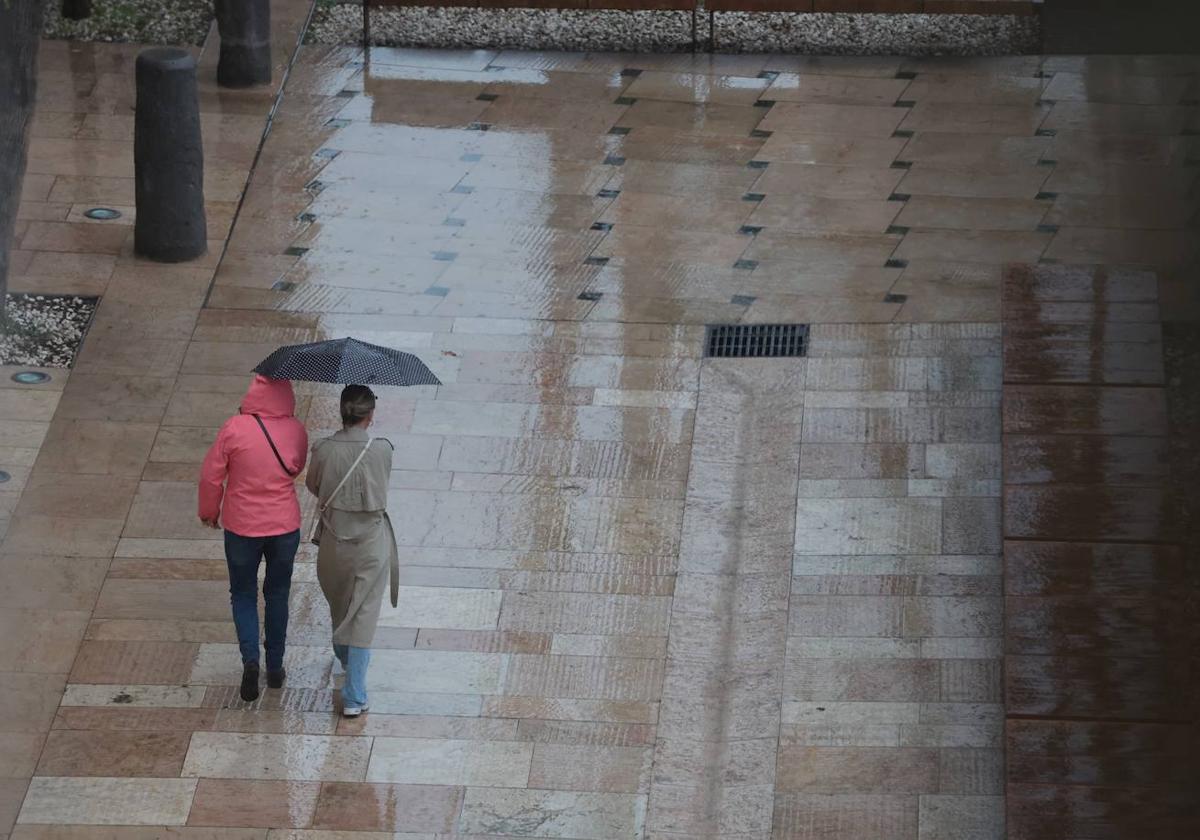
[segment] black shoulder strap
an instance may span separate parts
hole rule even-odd
[[[252,415],[260,427],[281,467],[289,477],[295,477],[298,473],[289,469],[280,454],[261,418],[258,414]]]

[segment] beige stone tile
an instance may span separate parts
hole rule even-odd
[[[93,607],[109,564],[106,559],[66,558],[39,556],[23,556],[7,554],[0,559],[0,606],[22,609],[88,611]]]
[[[640,746],[613,746],[570,744],[538,743],[534,747],[529,786],[535,788],[622,793],[648,793],[650,788],[650,768],[653,756],[651,748]]]
[[[234,827],[257,826],[265,828],[290,827],[302,828],[310,825],[315,812],[321,785],[315,782],[264,781],[209,779],[201,779],[198,783],[187,823],[193,826],[223,826]]]
[[[385,606],[380,618],[380,626],[426,628],[447,628],[473,630],[495,629],[499,620],[502,592],[490,589],[461,589],[446,587],[418,586],[401,586],[398,607]]]
[[[0,727],[2,732],[32,733],[43,732],[49,729],[65,683],[65,677],[60,674],[17,673],[11,671],[0,674],[0,701],[11,701],[9,705],[10,713]]]
[[[541,129],[566,129],[597,134],[603,134],[614,125],[621,124],[620,119],[627,110],[626,106],[585,102],[565,102],[533,98],[503,97],[490,104],[479,116],[479,120],[499,128],[534,127]]]
[[[67,222],[49,222],[35,221],[29,223],[24,235],[19,238],[21,248],[33,251],[47,251],[115,255],[120,254],[127,238],[133,234],[128,226],[108,226]]]
[[[97,685],[74,683],[67,686],[62,698],[62,707],[94,707],[117,706],[135,709],[146,708],[192,708],[201,706],[204,696],[204,688],[200,686],[130,685]]]
[[[1183,129],[1189,114],[1189,109],[1175,105],[1155,105],[1113,104],[1063,101],[1054,105],[1042,127],[1059,131],[1083,131],[1101,134],[1178,135]]]
[[[953,132],[932,132],[923,131],[908,140],[898,158],[914,163],[916,169],[933,169],[949,172],[961,172],[975,174],[998,174],[1025,170],[1036,165],[1040,159],[1054,157],[1051,150],[1056,142],[1054,138],[1033,136],[994,136]]]
[[[119,263],[108,282],[107,294],[112,301],[139,305],[172,308],[200,308],[213,275],[212,269],[175,266]]]
[[[1030,167],[997,174],[978,173],[967,169],[951,170],[928,169],[923,167],[915,167],[908,171],[896,187],[896,191],[905,194],[973,198],[994,198],[1033,199],[1041,189],[1050,171],[1043,167]]]
[[[1045,216],[1045,223],[1068,227],[1162,229],[1179,229],[1184,227],[1200,206],[1195,200],[1176,198],[1166,195],[1069,195],[1059,194]]]
[[[461,831],[479,834],[492,834],[512,824],[512,820],[521,815],[538,820],[539,830],[546,836],[579,838],[583,840],[600,840],[611,837],[638,836],[644,831],[646,815],[646,797],[637,795],[605,793],[579,793],[560,791],[511,791],[483,788],[467,788],[459,824]]]
[[[807,102],[811,103],[892,106],[909,85],[904,79],[874,78],[843,75],[822,75],[806,73],[780,73],[773,81],[763,99],[790,102]]]
[[[8,642],[0,656],[0,671],[14,671],[44,674],[61,674],[69,671],[87,622],[87,612],[78,612],[0,608],[0,628]]]
[[[927,554],[939,552],[941,540],[941,502],[936,499],[800,499],[797,506],[796,549],[798,554]]]
[[[636,193],[693,197],[701,195],[739,200],[761,173],[743,166],[729,165],[707,165],[649,160],[628,160],[619,168],[605,167],[613,172],[605,183],[606,188],[626,190]]]
[[[0,732],[0,778],[19,778],[32,776],[37,763],[46,736],[41,733]]]
[[[837,166],[862,166],[885,169],[898,157],[908,141],[903,138],[887,138],[799,134],[786,131],[775,131],[763,144],[761,149],[753,156],[757,159],[774,162],[791,162],[803,164],[819,164]]]
[[[780,193],[789,198],[795,196],[810,196],[840,199],[873,200],[886,199],[896,188],[905,174],[902,170],[848,166],[831,166],[796,163],[773,163],[752,187],[753,191],[771,196]]]
[[[619,225],[640,225],[650,218],[665,227],[734,234],[754,208],[752,203],[742,201],[740,195],[726,199],[710,199],[701,205],[692,197],[657,195],[637,191],[640,186],[632,184],[625,187],[618,198],[599,215],[600,220]]]
[[[40,516],[57,516],[85,519],[124,522],[137,482],[133,478],[122,479],[104,475],[76,475],[49,472],[39,469],[30,478],[17,511],[19,515]]]
[[[370,687],[382,691],[402,691],[453,694],[492,694],[498,691],[508,657],[504,654],[415,650],[389,650],[374,652]]]
[[[775,828],[782,840],[798,840],[809,836],[814,826],[817,830],[844,831],[851,837],[918,837],[918,796],[902,794],[816,794],[788,792],[776,795]]]
[[[727,135],[744,137],[763,120],[764,111],[749,104],[724,104],[720,103],[700,104],[649,99],[642,99],[628,107],[612,124],[633,128],[635,134],[640,127],[653,127],[687,134],[708,135]]]
[[[899,128],[915,131],[949,131],[973,134],[1019,135],[1032,136],[1050,110],[1047,106],[1003,105],[974,101],[964,102],[918,101],[901,123]]]
[[[414,785],[359,784],[326,782],[322,786],[313,825],[322,831],[312,832],[312,840],[357,840],[361,838],[433,838],[435,832],[453,832],[462,806],[464,790],[460,787]],[[387,832],[381,835],[360,832]],[[420,834],[408,834],[408,832],[427,832]],[[307,840],[302,836],[296,840]]]
[[[1043,95],[1044,81],[1031,75],[967,75],[937,72],[920,74],[904,91],[903,99],[918,102],[1018,105],[1032,108]],[[1057,98],[1045,93],[1044,98],[1053,99]]]
[[[914,197],[903,204],[903,209],[895,219],[895,224],[912,228],[937,228],[963,230],[995,230],[1030,231],[1035,229],[1048,210],[1047,203],[1030,199],[995,199],[946,197],[923,195]]]
[[[746,258],[763,261],[768,260],[790,260],[821,264],[868,266],[882,266],[898,247],[902,247],[906,241],[892,235],[794,234],[766,231],[754,238],[746,253]]]
[[[884,233],[904,204],[882,200],[850,200],[821,197],[804,197],[772,192],[759,204],[747,220],[747,224],[766,227],[770,229],[794,232],[866,233]]]
[[[676,101],[699,104],[752,105],[767,88],[770,83],[766,80],[754,77],[730,76],[654,71],[644,71],[620,95],[641,99]]]
[[[158,427],[152,423],[120,423],[85,420],[64,420],[52,422],[38,461],[38,469],[57,473],[91,475],[110,475],[116,477],[140,477]]]
[[[155,825],[182,825],[186,820],[197,782],[191,779],[150,779],[38,777],[32,781],[18,820],[19,824]]]
[[[364,778],[371,746],[370,739],[308,735],[280,735],[237,733],[194,733],[183,767],[182,775],[232,779],[269,779],[295,781],[360,781]]]
[[[1056,165],[1043,188],[1050,192],[1090,195],[1147,196],[1178,198],[1188,197],[1197,179],[1196,171],[1172,166],[1152,166],[1098,162],[1089,162],[1080,164],[1064,163]]]
[[[1063,262],[1090,263],[1109,263],[1154,266],[1167,266],[1184,264],[1195,256],[1197,244],[1194,236],[1184,231],[1123,230],[1092,228],[1065,228],[1058,233],[1046,249],[1044,256]]]
[[[37,555],[42,554],[54,556],[103,558],[112,554],[118,540],[122,525],[119,520],[103,520],[25,514],[11,517],[3,551],[20,555]]]
[[[200,645],[188,681],[192,685],[233,685],[239,681],[241,673],[241,663],[236,644],[206,643]],[[333,660],[331,651],[323,644],[319,647],[291,643],[285,652],[284,663],[288,676],[288,685],[299,688],[325,688],[328,684]],[[325,622],[319,635],[322,642],[326,641],[330,632]],[[293,625],[293,639],[297,634]]]
[[[896,248],[894,258],[909,260],[939,260],[1001,264],[1012,262],[1036,262],[1050,244],[1054,234],[1031,232],[996,231],[955,231],[949,232],[923,230],[910,232]]]
[[[366,777],[367,781],[409,784],[456,785],[510,788],[523,788],[528,783],[533,744],[512,742],[468,741],[448,739],[393,738],[375,737]]]
[[[772,108],[757,127],[764,130],[801,134],[847,135],[872,138],[889,138],[908,113],[903,109],[885,106],[781,102]]]

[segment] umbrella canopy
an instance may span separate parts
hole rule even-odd
[[[275,351],[255,368],[254,372],[272,378],[316,382],[347,384],[412,386],[417,385],[441,385],[440,381],[420,359],[412,354],[348,338],[306,344],[286,346]]]

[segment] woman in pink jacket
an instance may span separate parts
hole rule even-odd
[[[225,528],[224,543],[230,581],[231,606],[244,667],[240,695],[248,702],[259,697],[259,629],[256,586],[259,563],[266,557],[266,577],[263,585],[266,663],[269,688],[281,688],[286,677],[283,664],[288,617],[288,603],[294,558],[299,545],[301,514],[293,481],[305,467],[308,445],[306,429],[294,416],[295,400],[291,382],[256,376],[242,401],[239,414],[230,418],[223,426],[203,462],[199,487],[199,518],[209,528]]]

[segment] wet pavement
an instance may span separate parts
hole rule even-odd
[[[1053,674],[1045,649],[1015,650],[1022,627],[1042,628],[1006,586],[1003,535],[1026,540],[1048,521],[1068,529],[1046,539],[1091,539],[1067,527],[1079,499],[1043,499],[1037,487],[1014,488],[1002,523],[1002,463],[1023,464],[1009,418],[1050,423],[1054,412],[1013,409],[1014,390],[1047,375],[1057,388],[1113,368],[1140,385],[1161,385],[1163,369],[1148,310],[1118,347],[1089,355],[1092,327],[1074,344],[1002,330],[1001,283],[1007,277],[1004,325],[1077,323],[1074,297],[1039,322],[1012,299],[1013,263],[1141,264],[1177,314],[1191,298],[1180,267],[1195,258],[1197,119],[1195,61],[1169,58],[835,59],[815,64],[800,57],[595,55],[395,50],[300,48],[282,93],[203,90],[211,254],[181,267],[133,259],[129,224],[76,221],[80,206],[132,204],[131,47],[47,45],[13,288],[104,294],[77,367],[47,388],[3,389],[5,457],[26,459],[1,552],[4,699],[0,832],[25,840],[162,836],[315,840],[465,837],[989,840],[1006,836],[1006,717],[1008,713],[1010,837],[1045,837],[1023,820],[1028,800],[1059,810],[1086,785],[1154,784],[1163,764],[1091,779],[1044,760],[1035,779],[1011,758],[1048,742],[1014,729],[1014,716],[1048,714],[1014,705],[1012,653]],[[312,547],[303,546],[293,589],[288,688],[242,704],[220,542],[194,520],[194,480],[203,452],[244,391],[248,370],[277,345],[349,334],[419,353],[445,384],[383,394],[377,426],[397,446],[390,501],[402,553],[400,607],[384,610],[371,672],[372,712],[342,721]],[[812,323],[807,359],[701,359],[705,323]],[[336,388],[301,385],[300,410],[314,437],[337,425]],[[1162,541],[1146,517],[1120,516],[1114,540]],[[294,43],[298,20],[279,2],[276,43]],[[1033,635],[1075,637],[1076,627],[1054,623]],[[1015,339],[1033,341],[1049,361],[1013,350]],[[1188,731],[1195,707],[1170,719]]]

